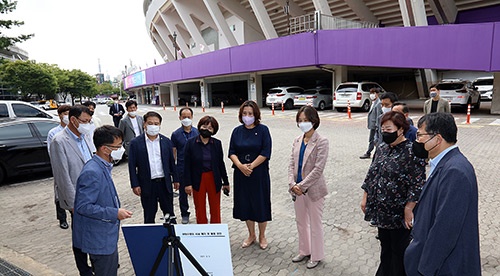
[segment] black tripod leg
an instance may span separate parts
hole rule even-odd
[[[160,264],[163,257],[168,246],[168,241],[166,237],[163,238],[162,246],[158,254],[154,264],[151,270],[150,275],[150,276],[154,276]]]
[[[179,239],[178,236],[177,238],[174,242],[175,246],[178,247],[191,263],[198,271],[202,276],[209,276],[209,275],[188,250],[182,243]]]

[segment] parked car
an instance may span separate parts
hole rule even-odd
[[[484,77],[480,78],[477,78],[477,79],[473,81],[472,85],[477,88],[477,89],[481,94],[481,100],[486,100],[490,101],[492,100],[493,92],[493,77]]]
[[[292,109],[294,106],[294,97],[304,92],[304,88],[297,86],[288,86],[286,87],[279,87],[271,88],[267,94],[266,101],[266,105],[271,108],[273,103],[276,109],[280,108],[283,103],[285,109]]]
[[[108,104],[106,103],[112,99],[106,97],[102,97],[97,99],[97,104]]]
[[[315,88],[313,89],[307,89],[301,94],[294,96],[294,107],[298,107],[306,105],[310,105],[320,110],[324,110],[326,108],[332,107],[332,88]]]
[[[0,121],[0,184],[8,177],[24,174],[29,174],[38,172],[51,170],[50,160],[48,154],[46,141],[49,130],[57,126],[59,123],[51,119],[43,118],[19,118],[15,119],[3,118]]]
[[[479,109],[481,101],[481,95],[479,91],[474,87],[471,82],[467,80],[455,79],[444,79],[436,86],[440,91],[440,97],[450,102],[451,107],[460,107],[466,111],[468,104],[471,104],[474,109]]]
[[[369,111],[371,106],[370,93],[370,88],[379,88],[381,93],[386,92],[378,83],[372,82],[366,82],[347,82],[339,84],[336,89],[333,96],[333,105],[337,110],[344,109],[348,108],[348,101],[352,109],[359,109],[365,112]]]
[[[29,117],[54,119],[58,116],[53,116],[45,111],[29,103],[20,101],[10,101],[0,100],[0,118],[8,118],[25,117]]]

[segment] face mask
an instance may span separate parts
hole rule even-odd
[[[83,124],[84,123],[80,123],[78,128],[77,129],[80,134],[86,135],[92,133],[94,129],[95,128],[93,124],[89,123]]]
[[[430,97],[433,98],[437,96],[437,92],[430,92]]]
[[[414,153],[416,157],[426,159],[424,158],[428,158],[428,152],[425,148],[425,144],[429,141],[433,139],[436,136],[432,136],[432,137],[423,143],[420,143],[416,141],[413,142],[412,147],[413,153]],[[431,150],[435,148],[438,145],[436,144]]]
[[[208,138],[211,137],[212,133],[209,130],[205,129],[200,129],[199,131],[200,135],[204,138]]]
[[[389,145],[390,144],[394,142],[400,135],[398,135],[397,131],[393,131],[395,132],[382,132],[382,137],[384,142]]]
[[[123,155],[125,151],[124,147],[123,146],[119,148],[121,149],[116,150],[112,150],[111,153],[111,160],[115,163],[119,162],[122,158]]]
[[[305,133],[309,132],[313,127],[312,123],[310,122],[302,122],[298,124],[298,127]]]
[[[133,118],[134,117],[136,117],[137,113],[136,111],[130,111],[132,112],[128,112],[128,115]]]
[[[386,113],[392,110],[392,108],[388,107],[382,107],[382,112],[385,113]]]
[[[94,112],[95,111],[90,111],[90,115],[93,116]]]
[[[186,127],[191,126],[192,124],[192,120],[188,118],[185,118],[181,120],[181,124]]]
[[[370,94],[370,98],[373,102],[376,98],[376,95],[374,94]]]
[[[255,121],[255,117],[251,116],[242,116],[242,120],[246,126],[248,126],[252,125]]]
[[[160,126],[154,125],[147,125],[146,129],[146,133],[151,136],[155,136],[159,134],[160,130]]]
[[[70,124],[69,123],[69,115],[64,115],[62,119],[62,122],[66,125]]]

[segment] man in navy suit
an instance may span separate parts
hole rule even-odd
[[[466,275],[470,276],[481,275],[478,221],[478,191],[476,175],[472,166],[455,144],[457,140],[457,128],[453,116],[449,113],[431,113],[421,118],[418,123],[417,139],[414,143],[414,153],[419,157],[430,157],[430,169],[429,176],[425,184],[418,203],[414,211],[415,215],[412,234],[413,238],[405,253],[405,268],[407,275]]]
[[[111,170],[113,166],[112,152],[118,150],[122,147],[122,132],[115,127],[107,125],[96,129],[94,135],[94,142],[96,149],[96,154],[85,165],[77,181],[74,209],[73,234],[73,246],[89,254],[95,275],[117,275],[118,261],[118,254],[117,245],[119,236],[120,220],[132,217],[132,212],[120,207],[120,202],[111,175]]]
[[[144,213],[144,223],[154,223],[159,204],[164,216],[167,214],[174,217],[173,202],[173,189],[177,190],[180,187],[173,154],[173,145],[171,140],[159,133],[162,117],[157,112],[148,112],[143,116],[145,133],[135,138],[130,142],[129,155],[129,173],[131,185],[134,193],[141,198],[141,202]]]
[[[119,103],[117,98],[114,98],[114,103],[110,106],[109,111],[109,115],[111,115],[113,119],[114,125],[116,127],[118,127],[120,122],[123,117],[123,115],[125,112],[124,107]]]

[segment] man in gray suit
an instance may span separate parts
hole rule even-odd
[[[127,112],[128,112],[126,116],[121,120],[118,127],[123,133],[123,139],[125,151],[126,155],[128,156],[130,145],[131,140],[140,135],[143,134],[143,124],[144,122],[142,117],[137,115],[137,102],[133,100],[128,100],[125,104]]]
[[[64,209],[69,210],[73,218],[73,214],[77,180],[86,162],[92,158],[92,153],[88,137],[88,133],[93,132],[93,127],[91,123],[91,113],[87,106],[78,105],[71,108],[69,112],[69,123],[64,129],[55,135],[51,143],[50,150],[51,164],[54,177],[54,182],[57,183],[56,189],[59,197],[60,206]],[[79,248],[73,247],[74,254],[77,267],[81,275],[93,275],[91,268],[88,264],[87,258],[87,254],[82,252]]]
[[[382,113],[381,105],[379,97],[380,92],[380,88],[370,88],[370,99],[372,100],[372,104],[369,111],[367,119],[367,126],[370,131],[369,138],[369,144],[367,152],[364,155],[360,156],[360,159],[368,159],[371,157],[371,153],[375,146],[375,136],[378,130],[379,125],[378,120],[379,117]]]
[[[451,112],[450,107],[450,103],[446,100],[440,97],[440,90],[439,90],[437,85],[432,85],[429,89],[429,93],[431,98],[425,101],[424,106],[424,114],[428,114],[438,112],[450,113]]]

